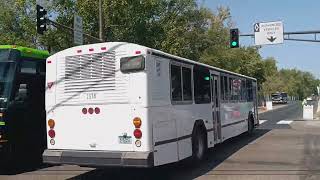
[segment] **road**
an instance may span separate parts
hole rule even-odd
[[[188,179],[241,180],[260,179],[258,180],[280,179],[291,180],[320,179],[320,121],[301,121],[302,112],[300,104],[296,103],[292,103],[287,106],[260,115],[261,125],[251,137],[244,134],[229,140],[217,146],[209,151],[207,159],[197,167],[193,167],[184,162],[158,167],[151,169],[127,168],[109,168],[103,169],[83,168],[76,166],[60,166],[44,167],[33,170],[29,170],[23,169],[10,175],[2,173],[0,179],[19,179],[23,180],[28,179],[44,180],[73,179],[150,179]]]

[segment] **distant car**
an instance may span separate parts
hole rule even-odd
[[[288,98],[287,93],[283,92],[282,93],[276,92],[278,93],[274,93],[270,96],[272,96],[272,102],[275,104],[286,104],[288,100]]]

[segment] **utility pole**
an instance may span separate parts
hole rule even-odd
[[[102,0],[99,0],[99,37],[100,41],[104,42],[105,41],[104,36],[103,29],[104,31],[104,21],[102,9]]]

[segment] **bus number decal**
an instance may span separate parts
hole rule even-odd
[[[84,93],[82,94],[81,94],[80,98],[84,100],[92,100],[97,99],[97,93]]]
[[[96,99],[96,93],[87,93],[87,98],[88,100],[95,99]]]

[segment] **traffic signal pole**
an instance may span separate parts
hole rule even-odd
[[[103,42],[105,38],[104,37],[103,28],[104,30],[104,18],[102,10],[102,0],[99,0],[99,37],[100,41],[101,41]]]

